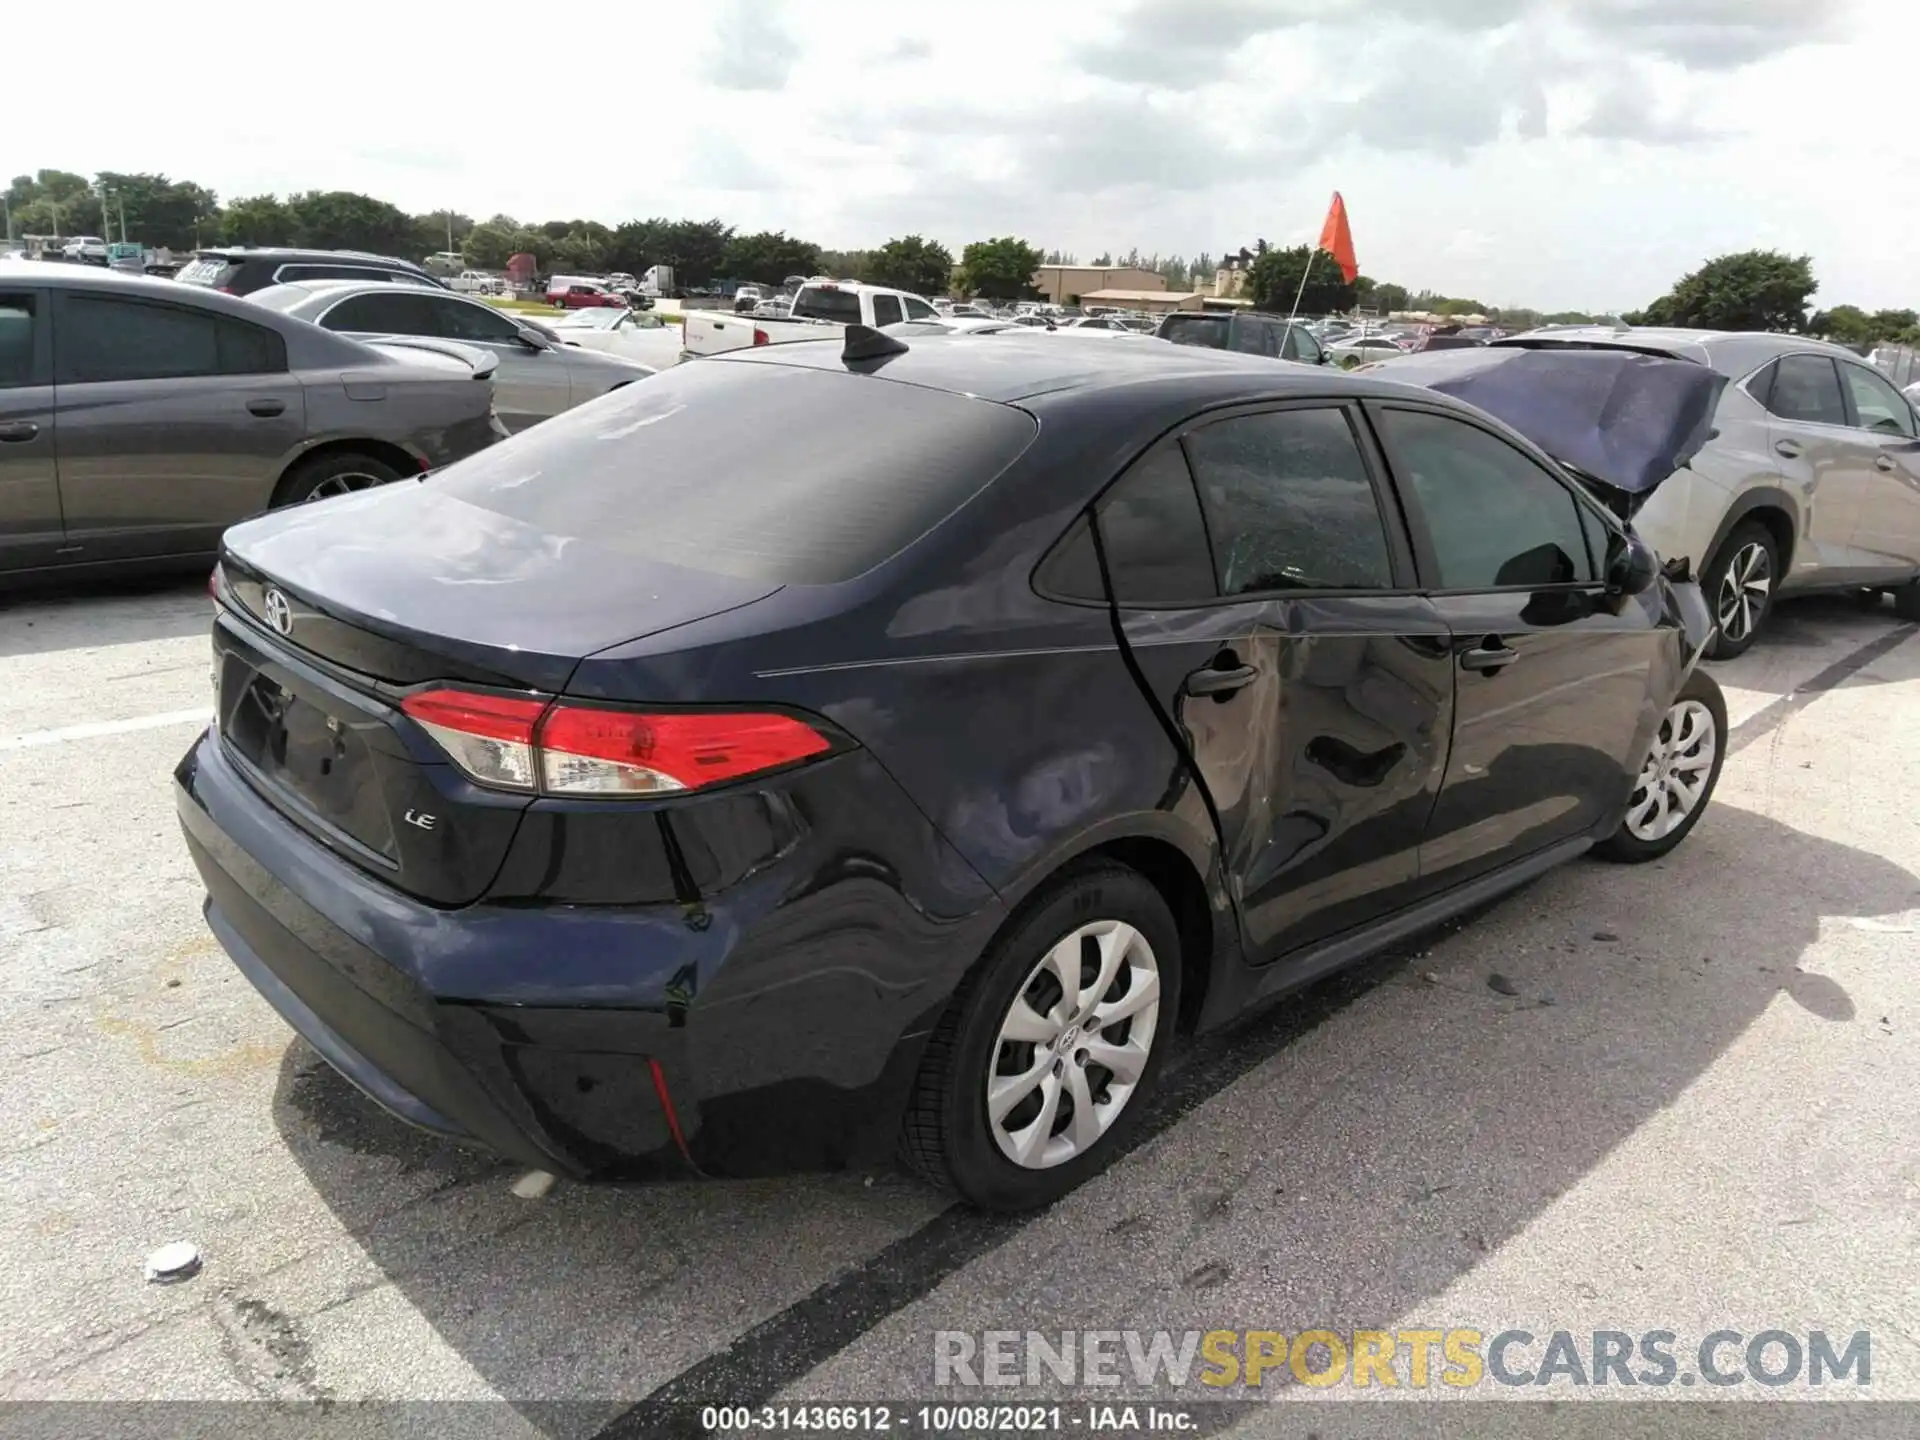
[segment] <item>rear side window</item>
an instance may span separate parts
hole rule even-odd
[[[1790,355],[1782,358],[1777,364],[1766,402],[1768,410],[1781,418],[1798,422],[1845,426],[1848,420],[1835,363],[1829,357],[1813,355]]]
[[[1188,465],[1177,443],[1167,443],[1148,453],[1110,488],[1097,507],[1099,531],[1117,603],[1144,605],[1189,603],[1214,599],[1217,594],[1207,535]]]
[[[327,312],[321,322],[325,329],[340,332],[374,333],[431,336],[438,334],[429,305],[429,297],[417,293],[395,291],[370,293],[348,298]]]
[[[70,293],[65,297],[56,336],[56,378],[61,384],[279,372],[286,369],[285,345],[279,334],[232,318],[186,308],[114,297]]]
[[[1163,321],[1159,333],[1160,338],[1177,344],[1220,349],[1227,347],[1229,317],[1174,314]]]
[[[1479,590],[1592,582],[1596,573],[1580,508],[1569,489],[1526,454],[1488,432],[1446,415],[1388,408],[1379,413],[1382,434],[1389,447],[1397,473],[1409,485],[1425,520],[1438,568],[1438,589]]]
[[[859,299],[855,292],[835,288],[808,286],[799,290],[790,312],[796,318],[811,318],[843,323],[857,323],[861,318]]]
[[[874,323],[876,327],[901,323],[904,317],[900,302],[897,297],[886,295],[876,295],[874,299]]]
[[[1185,439],[1213,547],[1221,594],[1228,596],[1282,590],[1379,590],[1393,587],[1386,531],[1378,501],[1345,411],[1326,408],[1279,411],[1227,419],[1192,433]]]
[[[822,584],[851,579],[896,554],[981,491],[1027,448],[1038,428],[1030,416],[1009,406],[873,377],[770,364],[719,360],[673,367],[587,407],[572,410],[441,472],[435,483],[456,499],[525,523],[544,533],[650,559],[776,584]]]
[[[23,386],[33,382],[35,365],[35,334],[36,296],[29,293],[0,293],[0,388]]]

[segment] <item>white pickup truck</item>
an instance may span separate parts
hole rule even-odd
[[[795,290],[790,314],[782,319],[717,311],[688,311],[683,318],[683,353],[690,358],[754,346],[833,338],[852,322],[878,328],[910,321],[936,321],[940,318],[929,303],[920,296],[893,289],[850,282],[809,281]]]

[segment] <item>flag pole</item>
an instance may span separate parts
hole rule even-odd
[[[1303,299],[1305,286],[1310,275],[1311,269],[1318,252],[1316,247],[1309,247],[1309,254],[1291,311],[1288,318],[1289,328],[1297,317],[1299,309]]]

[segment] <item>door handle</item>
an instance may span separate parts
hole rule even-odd
[[[1195,697],[1226,695],[1245,687],[1257,678],[1258,670],[1250,665],[1241,665],[1229,668],[1206,668],[1191,673],[1184,682],[1183,689],[1187,695]]]
[[[1894,472],[1897,467],[1894,461],[1889,457],[1883,454],[1875,458],[1875,468],[1883,472]]]
[[[39,427],[32,421],[18,421],[0,424],[0,442],[22,442],[34,439],[39,432]]]
[[[277,417],[286,411],[286,402],[279,399],[255,399],[247,403],[247,409],[253,415],[263,417]]]
[[[1517,652],[1501,644],[1496,637],[1489,637],[1479,645],[1462,653],[1460,657],[1460,664],[1463,669],[1484,673],[1495,672],[1513,663],[1519,658]]]
[[[1790,458],[1797,458],[1802,455],[1803,449],[1799,442],[1788,439],[1777,440],[1774,447],[1780,455]]]

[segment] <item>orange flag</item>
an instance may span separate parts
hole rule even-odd
[[[1317,245],[1319,249],[1330,254],[1338,265],[1345,280],[1352,284],[1359,272],[1358,265],[1344,201],[1339,192],[1335,193]]]

